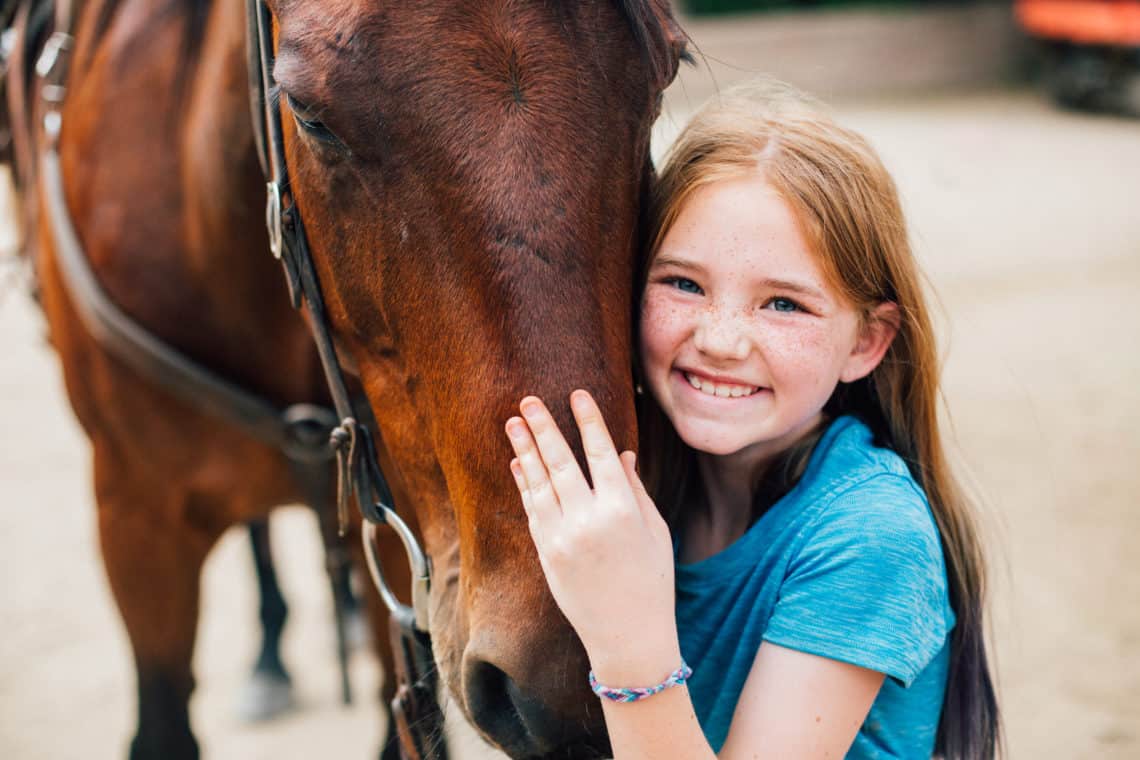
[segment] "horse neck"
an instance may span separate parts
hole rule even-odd
[[[187,78],[184,98],[185,114],[179,136],[180,163],[185,204],[185,227],[191,259],[202,276],[223,275],[237,282],[263,284],[269,276],[281,279],[269,254],[262,213],[264,184],[257,157],[251,122],[245,52],[245,4],[229,1],[213,3],[204,21],[199,51],[192,75]]]
[[[294,393],[305,384],[300,378],[310,378],[310,391],[302,391],[314,398],[325,396],[323,382],[307,327],[290,305],[279,263],[270,255],[264,219],[265,182],[256,151],[251,116],[246,55],[244,2],[213,2],[205,21],[196,66],[186,84],[185,113],[179,138],[185,240],[194,275],[209,288],[218,328],[241,351],[247,350],[250,336],[267,346],[272,365],[292,361],[299,380],[293,383]]]
[[[109,146],[87,132],[71,141],[98,161],[124,161],[130,154],[147,157],[152,166],[161,166],[161,175],[150,180],[177,195],[183,264],[203,278],[224,272],[234,282],[253,277],[260,279],[274,268],[265,256],[238,256],[233,249],[242,245],[256,245],[259,251],[268,251],[261,220],[264,187],[254,147],[245,59],[245,27],[244,2],[206,0],[73,0],[80,14],[70,83],[86,101],[95,98],[95,121],[115,120],[118,113],[139,111],[135,105],[145,99],[147,130],[140,134],[132,123],[116,127],[131,147]],[[130,85],[120,85],[118,72],[126,72]],[[142,82],[134,71],[155,71]]]
[[[92,243],[91,255],[110,296],[157,335],[227,375],[277,398],[321,397],[307,328],[289,304],[279,266],[269,253],[264,224],[264,184],[254,146],[246,75],[243,3],[154,0],[91,0],[80,25],[72,93],[80,105],[66,111],[61,149],[69,182],[69,203]],[[91,225],[94,209],[121,209],[124,225]],[[109,138],[107,122],[113,122],[119,133]]]

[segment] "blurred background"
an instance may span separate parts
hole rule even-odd
[[[686,0],[676,9],[693,42],[697,66],[686,68],[668,92],[653,148],[659,156],[693,111],[720,88],[762,73],[785,79],[833,103],[839,118],[868,136],[897,178],[916,248],[939,303],[948,423],[960,469],[980,501],[992,557],[992,627],[1009,758],[1140,758],[1140,449],[1140,102],[1140,2],[1031,0],[1015,3],[805,0]],[[72,418],[38,310],[24,291],[22,270],[8,254],[13,240],[7,184],[0,181],[0,425],[0,578],[0,758],[125,758],[135,702],[129,649],[103,576],[98,556],[87,442]],[[272,722],[244,724],[234,708],[258,645],[256,588],[245,533],[233,532],[222,541],[206,565],[192,716],[206,758],[372,757],[381,731],[377,709],[361,696],[375,692],[379,670],[364,652],[352,659],[357,704],[339,708],[331,612],[316,524],[306,510],[285,507],[272,519],[281,579],[291,610],[283,651],[296,685],[297,707]],[[460,726],[454,744],[458,758],[495,757]]]

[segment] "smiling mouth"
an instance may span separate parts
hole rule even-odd
[[[706,395],[724,398],[737,398],[751,396],[759,391],[760,387],[754,386],[712,382],[698,377],[688,372],[683,372],[684,377],[693,388]]]

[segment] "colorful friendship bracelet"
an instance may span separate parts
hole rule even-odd
[[[692,669],[682,660],[680,667],[668,675],[663,682],[649,687],[621,688],[608,687],[599,683],[591,669],[589,676],[589,682],[592,690],[597,696],[616,702],[626,703],[638,701],[652,696],[668,688],[684,684],[692,675]]]

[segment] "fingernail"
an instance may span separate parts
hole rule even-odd
[[[506,424],[506,431],[509,437],[516,439],[523,437],[525,434],[525,423],[520,419],[516,417],[511,417]]]
[[[537,400],[527,399],[522,402],[521,406],[521,410],[524,416],[529,419],[536,417],[541,413],[541,405]]]

